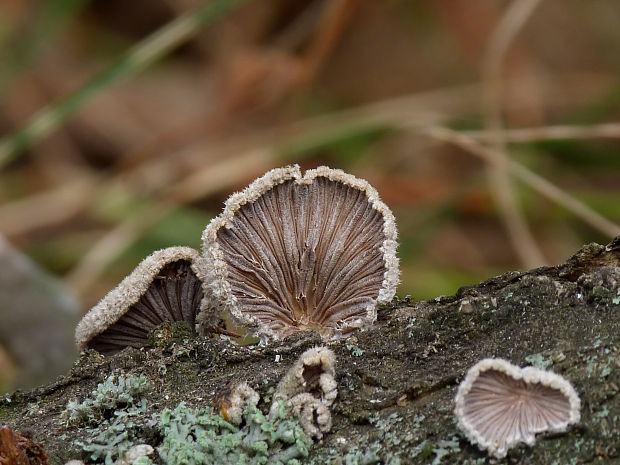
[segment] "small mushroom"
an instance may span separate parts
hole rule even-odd
[[[559,375],[533,367],[520,368],[502,359],[484,359],[471,368],[460,385],[455,400],[456,404],[455,412],[459,426],[471,442],[476,444],[498,458],[504,457],[509,449],[522,442],[532,446],[535,442],[535,434],[547,431],[558,432],[565,431],[569,425],[578,423],[580,419],[580,399],[569,382]]]
[[[223,213],[212,220],[203,233],[203,254],[211,265],[206,271],[205,301],[198,318],[200,326],[208,326],[221,310],[227,311],[239,322],[261,335],[282,338],[301,330],[316,329],[324,337],[336,337],[373,323],[376,318],[376,305],[391,301],[399,280],[398,260],[396,256],[396,228],[393,215],[370,184],[342,171],[323,167],[307,171],[304,176],[296,165],[270,171],[242,191],[229,197]]]
[[[147,444],[139,444],[131,447],[122,454],[122,456],[117,459],[114,465],[132,465],[138,463],[138,459],[152,455],[154,451],[153,447]],[[153,463],[150,460],[146,463]]]
[[[137,347],[147,346],[149,342],[149,333],[156,327],[165,322],[186,321],[194,331],[196,317],[204,294],[202,288],[203,272],[198,264],[200,259],[197,251],[187,247],[169,247],[155,252],[144,260],[114,289],[110,292],[82,318],[77,327],[75,337],[79,349],[92,348],[104,354],[113,354],[128,346]]]
[[[309,393],[300,393],[289,400],[289,411],[295,416],[299,418],[300,425],[308,437],[313,438],[321,439],[324,433],[329,432],[332,426],[331,413],[329,407]]]
[[[315,347],[304,352],[281,380],[274,395],[269,415],[273,417],[279,414],[280,409],[284,408],[285,412],[298,417],[301,425],[307,435],[313,438],[319,438],[331,429],[331,413],[330,408],[337,396],[337,383],[335,379],[335,357],[333,352],[325,347]]]
[[[259,394],[245,382],[231,381],[216,393],[215,403],[214,401],[215,410],[228,422],[239,426],[242,422],[244,409],[251,403],[255,405],[259,402],[260,398]]]
[[[335,357],[332,351],[324,347],[315,347],[304,352],[281,380],[274,395],[269,415],[272,417],[277,416],[282,407],[286,412],[299,417],[301,426],[309,436],[319,438],[331,428],[331,413],[329,409],[337,396],[337,383],[335,379]]]

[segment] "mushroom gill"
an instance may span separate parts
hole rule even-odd
[[[369,184],[341,171],[323,167],[308,171],[302,176],[299,166],[271,170],[243,191],[230,197],[223,212],[208,225],[203,234],[204,257],[213,265],[207,271],[205,304],[198,319],[201,325],[207,324],[222,307],[241,323],[255,329],[260,334],[282,338],[301,330],[316,329],[322,336],[335,337],[372,323],[376,318],[376,304],[390,301],[394,295],[399,273],[396,255],[396,227],[392,213]]]
[[[203,296],[202,283],[202,273],[197,265],[200,256],[196,250],[186,247],[169,247],[155,252],[140,263],[124,280],[85,315],[76,328],[76,342],[80,350],[87,348],[94,349],[106,355],[113,354],[128,346],[137,347],[147,346],[149,342],[149,333],[159,325],[165,322],[185,321],[194,331],[196,316]]]
[[[456,405],[455,412],[460,428],[472,442],[499,458],[504,457],[509,449],[522,442],[532,446],[535,442],[535,434],[547,431],[560,432],[580,420],[580,400],[570,383],[557,374],[532,367],[520,368],[502,359],[484,359],[471,368],[460,385],[455,399]]]

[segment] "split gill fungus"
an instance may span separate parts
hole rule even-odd
[[[199,252],[187,247],[169,247],[155,252],[140,263],[124,280],[85,315],[76,328],[76,342],[80,350],[90,348],[107,355],[113,354],[128,346],[137,347],[148,346],[150,332],[158,326],[165,322],[185,321],[194,331],[196,316],[203,298],[202,275]]]
[[[236,425],[241,425],[243,418],[243,413],[249,404],[258,405],[260,398],[259,394],[245,381],[241,382],[234,380],[230,381],[217,392],[215,397],[214,406],[215,411],[219,413],[221,417],[230,423]]]
[[[455,414],[460,428],[472,443],[476,444],[498,458],[504,457],[509,449],[521,443],[525,443],[531,446],[535,444],[535,435],[546,431],[555,432],[565,431],[569,425],[578,423],[580,419],[580,400],[576,392],[569,382],[559,375],[533,367],[520,368],[502,359],[484,359],[471,368],[459,386],[455,400]]]
[[[300,424],[308,436],[319,439],[326,433],[330,431],[332,424],[330,408],[336,399],[338,392],[338,386],[335,376],[335,355],[330,349],[322,346],[306,350],[284,376],[278,385],[273,397],[269,415],[272,417],[277,416],[281,408],[300,419]]]
[[[399,274],[396,247],[397,232],[393,215],[369,183],[339,170],[322,167],[307,171],[304,176],[296,165],[270,171],[242,191],[229,198],[221,215],[213,219],[203,233],[203,248],[206,261],[210,265],[206,271],[205,304],[198,320],[201,325],[206,324],[222,311],[227,312],[240,324],[251,329],[260,336],[283,338],[298,331],[315,329],[325,338],[335,338],[372,324],[376,318],[376,304],[389,302],[394,296]]]
[[[389,302],[394,296],[399,274],[396,246],[397,231],[392,213],[367,182],[338,170],[322,167],[302,173],[296,165],[269,171],[245,189],[229,198],[222,213],[211,221],[203,233],[203,255],[188,247],[172,247],[155,252],[140,263],[132,273],[85,315],[76,328],[76,341],[79,349],[92,348],[104,354],[114,354],[127,346],[144,347],[149,345],[149,333],[163,322],[186,321],[192,330],[204,334],[212,332],[234,335],[219,326],[223,317],[230,316],[238,323],[261,337],[283,338],[298,331],[316,329],[323,337],[334,338],[372,324],[376,318],[376,304]]]

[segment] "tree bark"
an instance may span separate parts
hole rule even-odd
[[[563,265],[524,272],[511,272],[459,290],[456,295],[419,302],[398,299],[380,309],[376,325],[347,339],[325,343],[315,334],[302,334],[265,346],[241,346],[221,338],[189,338],[172,333],[149,350],[128,349],[109,358],[90,351],[83,353],[71,372],[49,385],[26,392],[17,392],[0,400],[0,426],[6,425],[44,445],[52,463],[63,463],[74,458],[85,458],[72,440],[85,438],[83,429],[65,425],[59,418],[69,399],[82,400],[112,373],[145,374],[155,387],[145,396],[152,411],[175,407],[181,400],[194,407],[211,405],[218,390],[231,380],[247,381],[265,400],[258,406],[265,411],[276,384],[304,350],[316,345],[327,345],[335,352],[338,397],[332,408],[333,428],[312,449],[304,463],[329,464],[361,463],[412,464],[549,464],[620,463],[620,237],[606,247],[589,244]],[[541,434],[533,447],[522,445],[511,450],[505,459],[496,460],[470,443],[457,427],[453,413],[457,385],[471,366],[486,357],[501,357],[520,367],[533,364],[545,367],[569,379],[581,398],[581,422],[564,433]],[[144,431],[144,441],[156,447],[157,435]]]

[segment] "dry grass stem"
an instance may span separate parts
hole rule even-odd
[[[502,64],[513,41],[541,0],[517,0],[510,5],[494,31],[488,43],[488,47],[483,60],[483,112],[486,129],[496,136],[489,140],[489,144],[499,155],[498,161],[488,168],[488,173],[491,189],[497,202],[498,210],[505,224],[515,252],[519,257],[523,265],[528,268],[544,265],[546,261],[535,240],[528,226],[524,215],[518,203],[507,169],[509,159],[501,130],[503,128],[501,103],[502,87]]]
[[[61,100],[41,109],[35,113],[25,127],[13,134],[0,139],[0,167],[11,161],[29,147],[47,136],[59,127],[79,109],[96,95],[107,89],[122,79],[131,77],[149,66],[178,46],[205,26],[217,20],[247,0],[216,0],[207,3],[196,10],[179,16],[132,47],[115,62],[101,72],[82,87]]]
[[[560,188],[521,164],[509,159],[507,166],[508,171],[539,193],[550,200],[565,208],[593,228],[611,238],[620,234],[620,226],[604,217],[579,200]],[[446,128],[433,128],[424,132],[435,139],[453,144],[493,165],[501,163],[501,154],[495,150],[484,146],[471,137]]]
[[[202,159],[205,153],[212,152],[229,156],[236,154],[245,154],[250,158],[254,151],[260,155],[264,151],[293,146],[303,140],[317,139],[334,130],[343,131],[377,125],[408,129],[419,129],[445,123],[446,119],[468,115],[468,108],[472,108],[479,87],[474,85],[449,88],[388,99],[248,134],[240,141],[234,138],[230,141],[195,146],[189,149]],[[122,185],[130,192],[143,191],[139,179],[153,179],[148,172],[158,172],[171,160],[151,160],[146,158],[138,161],[138,167],[132,163],[104,179],[92,177],[62,185],[4,205],[0,207],[0,232],[8,236],[15,236],[48,226],[61,224],[90,207],[93,199],[101,196],[115,186]],[[537,128],[511,129],[503,130],[505,140],[512,143],[561,138],[620,138],[620,123],[608,123],[589,127],[571,126],[552,126]],[[210,177],[211,166],[197,172],[181,182],[173,183],[172,192],[175,198],[199,198],[204,186],[209,184],[201,179]],[[568,76],[560,86],[570,93],[583,94],[579,99],[588,100],[601,85],[601,76],[578,76]],[[480,141],[486,141],[494,136],[488,131],[465,131],[461,133]],[[156,195],[166,187],[151,186],[150,192]],[[225,178],[215,180],[223,185],[225,189],[231,182]],[[265,171],[272,166],[265,166],[255,169],[252,175]],[[550,94],[550,103],[561,101],[556,94]],[[513,81],[509,80],[504,84],[510,86]]]
[[[84,297],[92,285],[109,264],[115,260],[149,228],[176,208],[173,204],[155,203],[138,212],[112,230],[107,233],[97,242],[93,245],[69,274],[65,277],[65,281],[79,297]]]
[[[338,0],[333,2],[327,3],[323,13],[323,17],[319,24],[319,29],[313,42],[310,47],[310,50],[304,64],[305,66],[303,79],[306,83],[312,80],[338,42],[338,40],[349,22],[350,22],[359,4],[359,0]]]
[[[84,173],[75,181],[64,184],[51,190],[35,194],[23,199],[0,206],[0,232],[6,236],[13,236],[23,234],[40,228],[59,224],[68,220],[78,214],[88,205],[97,194],[98,177],[89,176]]]
[[[501,130],[502,134],[501,136],[506,143],[525,143],[544,140],[573,139],[620,138],[620,123],[612,123],[614,122],[588,126],[577,126],[563,125]],[[461,131],[461,134],[471,137],[481,142],[487,142],[497,137],[497,135],[491,131],[481,130],[483,131]]]
[[[150,228],[181,205],[214,193],[228,186],[243,182],[247,179],[264,170],[272,163],[272,153],[266,149],[261,151],[250,151],[236,157],[231,157],[207,167],[188,177],[161,193],[161,197],[167,200],[154,202],[123,222],[107,233],[92,246],[70,273],[66,276],[65,281],[79,296],[85,296],[102,272]]]

